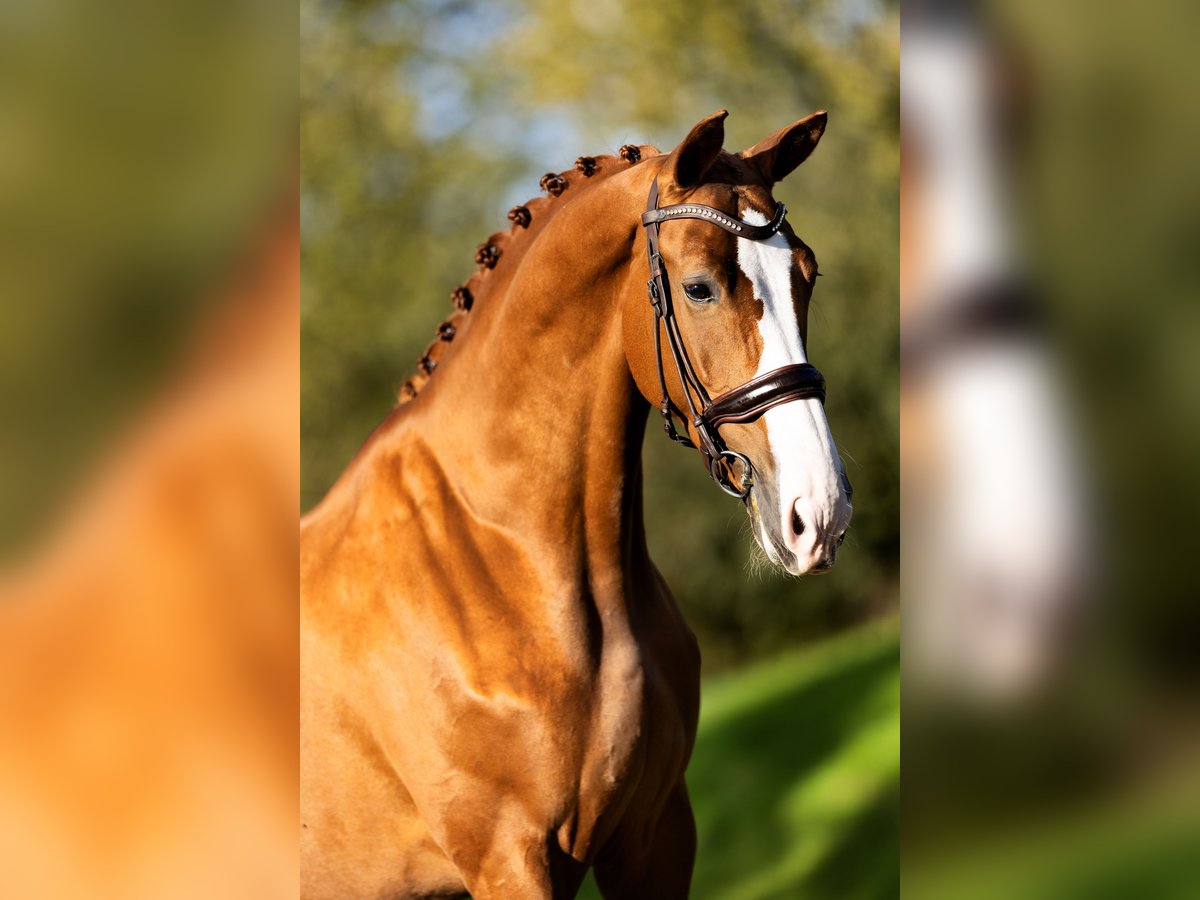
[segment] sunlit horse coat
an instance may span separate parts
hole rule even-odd
[[[824,131],[824,113],[799,121],[738,156],[722,152],[724,112],[706,119],[668,156],[647,147],[624,147],[620,157],[581,158],[576,170],[542,180],[551,196],[514,209],[512,234],[494,236],[476,257],[484,270],[454,295],[460,310],[444,324],[403,397],[302,527],[302,815],[303,897],[398,898],[470,894],[477,899],[573,897],[590,865],[605,897],[667,900],[688,895],[696,833],[684,781],[697,723],[699,660],[696,643],[647,552],[643,523],[640,448],[648,406],[659,393],[640,219],[651,181],[658,176],[665,202],[703,202],[738,217],[771,215],[770,187],[807,157]],[[699,375],[713,395],[748,380],[768,357],[799,363],[816,261],[787,225],[753,266],[739,258],[740,240],[706,223],[682,220],[663,230],[662,252],[674,279],[704,284],[710,296],[693,302],[678,283],[679,317]],[[747,504],[760,542],[785,565],[797,572],[828,563],[850,517],[841,472],[819,401],[809,399],[727,432],[729,444],[755,461],[758,480]],[[683,409],[678,379],[671,379],[672,401]]]

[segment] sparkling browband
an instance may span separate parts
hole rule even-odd
[[[771,221],[765,225],[755,225],[733,217],[711,207],[692,204],[681,204],[657,208],[645,212],[642,217],[642,225],[651,225],[673,218],[695,218],[709,221],[731,233],[755,240],[763,240],[778,232],[786,216],[786,208],[783,203],[777,203],[775,213]]]

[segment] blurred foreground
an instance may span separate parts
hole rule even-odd
[[[0,880],[11,897],[290,897],[297,891],[295,838],[298,676],[294,502],[298,488],[297,346],[299,272],[295,210],[287,210],[225,298],[186,367],[114,453],[51,540],[0,582],[0,780]]]
[[[1194,13],[1175,3],[1136,13],[1107,5],[915,3],[903,7],[902,100],[902,451],[904,494],[904,886],[912,897],[1200,897],[1200,673],[1200,593],[1191,559],[1200,497],[1197,350],[1200,340],[1193,227],[1200,209],[1200,183],[1193,173],[1200,131],[1181,110],[1195,108]]]
[[[298,492],[299,270],[294,118],[294,57],[278,42],[289,21],[281,3],[233,9],[201,3],[134,3],[83,8],[65,4],[9,4],[0,13],[0,394],[6,424],[0,435],[0,894],[7,898],[280,898],[296,896],[296,499]]]

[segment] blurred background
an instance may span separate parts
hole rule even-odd
[[[203,0],[18,3],[0,5],[0,670],[0,893],[7,898],[288,898],[297,896],[297,712],[296,517],[298,489],[299,271],[297,194],[295,8],[283,3],[213,4]]]
[[[1196,62],[1189,38],[1199,23],[1193,7],[1165,2],[1135,12],[1120,3],[906,2],[902,18],[902,409],[904,661],[903,885],[916,898],[1200,897],[1200,668],[1194,512],[1200,496],[1197,396],[1200,340],[1194,238],[1197,210]]]
[[[682,452],[652,424],[644,445],[649,546],[702,645],[705,681],[701,731],[689,778],[699,820],[700,846],[694,896],[732,898],[893,896],[897,890],[898,766],[898,317],[899,29],[897,5],[889,2],[790,2],[751,4],[598,0],[591,2],[404,0],[328,3],[301,3],[302,289],[302,506],[314,505],[389,408],[450,305],[449,292],[473,271],[475,246],[504,226],[507,209],[537,194],[540,175],[571,168],[577,156],[613,153],[624,143],[650,143],[669,151],[705,114],[728,107],[727,148],[734,151],[819,108],[829,109],[830,123],[818,151],[775,192],[788,206],[793,227],[817,253],[823,275],[811,311],[809,356],[829,380],[828,418],[856,492],[854,522],[836,568],[828,576],[800,581],[749,567],[751,540],[744,510],[714,489],[694,453]]]
[[[1111,4],[905,2],[903,79],[898,6],[868,2],[767,4],[434,2],[301,3],[298,115],[294,7],[134,2],[112,5],[7,3],[0,14],[0,734],[0,884],[15,897],[294,897],[295,512],[314,503],[392,402],[484,237],[552,171],[634,140],[670,148],[699,117],[725,105],[733,149],[821,106],[832,113],[820,150],[777,192],[823,265],[812,314],[812,357],[830,379],[829,418],[857,490],[854,527],[832,575],[798,582],[748,570],[744,515],[710,486],[695,460],[650,429],[646,446],[651,547],[705,646],[703,730],[691,772],[701,836],[697,897],[888,897],[897,894],[899,807],[904,807],[904,889],[916,897],[1191,897],[1200,895],[1196,867],[1200,781],[1200,598],[1192,559],[1199,486],[1197,233],[1196,14],[1185,2],[1155,3],[1134,15]],[[904,517],[905,767],[899,776],[898,522]],[[305,353],[300,442],[298,328]]]
[[[294,6],[128,1],[97,8],[65,2],[0,6],[0,881],[5,897],[286,897],[295,895],[295,512],[314,503],[393,401],[481,242],[548,172],[635,140],[670,148],[699,117],[725,105],[734,149],[820,106],[832,113],[820,150],[778,191],[825,271],[812,311],[812,357],[830,378],[829,418],[857,490],[854,527],[832,575],[798,582],[748,570],[744,515],[709,485],[694,458],[649,431],[646,447],[651,546],[704,645],[706,674],[700,742],[691,770],[701,834],[697,897],[891,897],[897,893],[899,806],[903,808],[904,889],[915,897],[1196,897],[1200,823],[1200,596],[1193,559],[1200,491],[1197,118],[1196,11],[1181,1],[1128,10],[1112,3],[904,1],[902,79],[896,3],[775,3],[301,2],[298,115]],[[905,766],[899,777],[898,527],[904,517]],[[297,329],[304,351],[301,437]]]

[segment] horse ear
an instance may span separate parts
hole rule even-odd
[[[743,152],[741,158],[758,169],[772,184],[782,180],[799,166],[811,153],[821,138],[827,123],[827,113],[822,109],[774,133]]]
[[[727,110],[719,110],[699,122],[673,152],[667,162],[665,171],[677,187],[684,190],[689,190],[700,185],[709,169],[723,148],[724,136],[724,121],[728,114]]]

